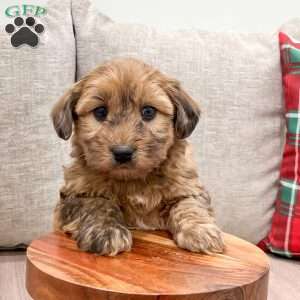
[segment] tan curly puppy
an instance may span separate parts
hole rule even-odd
[[[54,225],[56,229],[71,233],[81,249],[103,255],[115,255],[120,252],[130,250],[132,245],[132,236],[128,228],[151,229],[165,229],[170,231],[178,246],[196,252],[210,253],[221,252],[224,247],[221,232],[215,223],[208,194],[199,183],[195,165],[191,160],[188,143],[185,138],[189,136],[196,126],[200,112],[197,105],[181,87],[178,81],[170,78],[143,62],[132,59],[117,59],[98,67],[73,86],[57,103],[52,112],[53,123],[58,135],[65,140],[72,136],[72,165],[64,169],[65,183],[60,192],[60,199],[55,210]]]

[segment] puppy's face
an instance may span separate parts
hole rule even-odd
[[[181,88],[178,82],[169,78],[147,65],[139,61],[130,59],[122,59],[109,62],[99,67],[86,76],[61,98],[54,108],[52,114],[54,125],[59,136],[65,139],[69,138],[74,127],[74,142],[81,151],[76,155],[82,158],[88,167],[117,179],[127,179],[144,177],[163,162],[167,157],[168,151],[176,139],[184,138],[190,134],[198,121],[199,111],[197,105]]]

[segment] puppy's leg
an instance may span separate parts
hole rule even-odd
[[[73,238],[77,241],[78,247],[83,250],[96,253],[100,255],[108,255],[112,256],[123,251],[130,251],[132,244],[132,237],[130,232],[126,227],[122,212],[117,204],[111,199],[104,197],[91,198],[79,197],[61,198],[61,199],[56,207],[55,214],[54,226],[58,229],[71,233]]]
[[[222,252],[224,248],[224,244],[220,229],[216,226],[209,203],[209,199],[208,194],[204,193],[196,196],[188,196],[183,198],[171,207],[167,224],[168,228],[173,235],[173,237],[179,247],[187,249],[194,252],[200,252],[209,254]]]

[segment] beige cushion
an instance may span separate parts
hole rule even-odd
[[[39,37],[39,44],[34,49],[26,44],[14,49],[10,41],[11,36],[4,31],[6,24],[14,24],[14,17],[9,17],[4,14],[0,15],[0,103],[1,107],[0,112],[0,246],[14,246],[18,244],[27,242],[51,229],[52,209],[58,197],[58,190],[62,180],[62,167],[63,157],[65,153],[64,146],[55,135],[49,115],[52,105],[57,99],[74,80],[75,68],[75,46],[70,7],[70,0],[65,1],[52,0],[48,2],[41,0],[38,5],[47,9],[46,15],[37,17],[35,21],[44,25],[45,30]],[[9,6],[1,2],[1,12]],[[12,5],[16,5],[16,1],[3,1]],[[17,10],[12,8],[11,13]]]
[[[90,1],[74,0],[72,8],[77,41],[78,77],[82,76],[96,65],[115,57],[122,56],[138,57],[182,81],[188,92],[200,103],[203,112],[201,121],[191,139],[199,169],[200,177],[211,194],[218,222],[224,230],[256,243],[266,236],[269,229],[274,208],[283,140],[283,131],[284,127],[281,82],[277,33],[220,33],[196,30],[167,32],[141,25],[115,23],[102,15]]]

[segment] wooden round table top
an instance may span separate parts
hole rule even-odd
[[[131,252],[122,253],[114,257],[102,256],[83,252],[78,249],[75,242],[67,236],[59,232],[51,233],[32,242],[27,251],[26,287],[28,291],[34,300],[94,300],[98,299],[121,300],[161,299],[211,300],[215,299],[222,300],[247,299],[263,300],[267,299],[267,289],[269,265],[267,256],[257,247],[245,241],[231,235],[225,234],[226,252],[212,256],[194,253],[178,248],[170,237],[168,233],[156,231],[133,231],[134,243]]]

